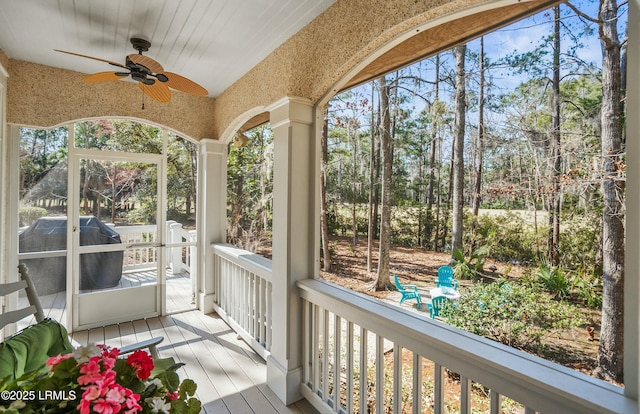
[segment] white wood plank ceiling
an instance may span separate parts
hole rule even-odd
[[[145,54],[162,64],[165,70],[190,78],[207,89],[210,96],[217,96],[285,41],[330,6],[336,0],[88,0],[0,0],[0,48],[11,58],[87,73],[114,70],[107,63],[59,53],[53,49],[60,49],[125,64],[125,56],[136,52],[131,45],[129,38],[138,37],[151,41],[151,48]]]

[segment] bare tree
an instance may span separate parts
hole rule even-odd
[[[374,188],[378,188],[378,184],[376,181],[376,168],[377,164],[376,155],[376,144],[375,111],[373,103],[374,102],[375,84],[371,81],[371,125],[370,129],[371,133],[371,144],[369,162],[369,187],[368,210],[367,252],[367,272],[372,274],[373,268],[372,259],[373,245],[373,241],[376,232],[375,225],[374,210],[377,211],[374,206],[377,202]]]
[[[321,192],[320,196],[321,208],[321,231],[323,260],[323,270],[327,272],[331,271],[331,256],[329,246],[329,235],[327,219],[327,204],[326,195],[327,191],[326,186],[326,171],[328,155],[327,149],[328,133],[328,120],[327,109],[325,109],[325,113],[321,139],[321,149],[322,153],[320,178],[321,182]]]
[[[390,284],[389,266],[390,257],[391,219],[392,163],[392,146],[391,125],[389,105],[389,96],[390,88],[386,81],[386,77],[383,76],[378,79],[378,85],[380,104],[380,138],[382,173],[382,191],[379,250],[379,258],[377,279],[375,285],[375,290],[383,290],[388,288]]]
[[[464,148],[466,101],[465,74],[465,66],[466,44],[453,49],[456,62],[455,101],[455,120],[452,171],[453,195],[452,232],[452,249],[462,249],[463,243],[463,205],[464,183]]]
[[[548,260],[556,267],[559,263],[559,249],[558,251],[560,232],[561,183],[560,182],[562,171],[561,139],[560,128],[560,31],[560,10],[559,6],[554,6],[554,30],[553,63],[552,96],[552,125],[551,156],[550,161],[552,162],[551,175],[551,190],[549,196],[549,215]]]
[[[475,175],[474,190],[472,200],[472,209],[473,215],[477,216],[478,214],[481,198],[483,160],[484,142],[484,100],[485,76],[484,37],[480,37],[479,67],[479,84],[478,107],[478,134],[476,140]]]
[[[601,145],[603,161],[603,199],[604,203],[603,220],[603,293],[602,318],[598,360],[599,367],[597,371],[602,378],[623,381],[623,336],[624,314],[624,196],[623,163],[623,136],[622,119],[623,111],[621,95],[621,43],[618,37],[617,27],[618,17],[618,6],[616,0],[600,0],[599,27],[603,60],[602,65],[602,74]]]
[[[429,178],[427,192],[427,220],[435,221],[435,230],[433,240],[432,249],[437,251],[437,244],[439,229],[439,223],[440,209],[439,202],[437,205],[437,211],[434,218],[433,209],[433,205],[435,201],[434,193],[434,189],[436,185],[436,179],[435,172],[437,148],[439,143],[438,130],[440,122],[442,104],[439,100],[439,93],[440,83],[439,79],[440,67],[440,54],[436,55],[435,68],[434,100],[431,107],[432,117],[432,130],[430,147],[429,166]],[[429,224],[430,231],[434,228],[433,224]],[[438,169],[438,178],[440,173],[440,169]],[[439,189],[438,191],[438,202],[439,200]],[[439,178],[437,182],[439,184]]]

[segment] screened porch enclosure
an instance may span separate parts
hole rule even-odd
[[[640,86],[638,76],[627,77],[624,156],[625,226],[624,289],[624,386],[617,386],[370,297],[319,279],[323,115],[333,95],[517,19],[557,5],[558,1],[474,0],[439,2],[342,0],[324,2],[327,8],[272,50],[266,51],[250,70],[240,74],[210,97],[175,94],[170,102],[149,102],[141,108],[139,87],[130,81],[86,85],[84,74],[57,64],[47,42],[17,42],[9,36],[0,39],[0,121],[2,201],[0,207],[2,278],[15,281],[15,268],[20,260],[58,259],[66,266],[62,281],[41,297],[49,315],[67,325],[77,344],[101,342],[117,346],[160,335],[165,337],[159,353],[186,363],[179,375],[195,379],[205,412],[340,413],[577,413],[639,413],[640,381],[640,139]],[[267,121],[273,133],[272,246],[272,260],[227,244],[228,219],[227,204],[229,147],[240,133]],[[114,35],[125,14],[104,6],[104,24],[116,22],[116,30],[91,23],[99,7],[69,0],[58,1],[59,14],[85,35],[68,39],[98,39],[121,57]],[[207,22],[214,7],[195,0],[185,0],[184,14],[138,2],[143,29],[169,40],[176,25],[160,25],[149,16],[159,15],[176,22],[188,14],[197,18],[181,25],[188,30]],[[19,233],[42,217],[67,217],[64,242],[53,250],[19,251]],[[88,287],[82,284],[83,256],[120,253],[118,283]],[[625,51],[630,73],[637,73],[640,63],[639,0],[624,3],[630,16]],[[96,217],[120,238],[119,243],[82,244],[80,217]],[[185,50],[200,61],[190,68],[202,68],[217,58],[211,49],[218,39],[201,38],[197,45],[189,35],[182,47],[169,48],[168,55]],[[33,8],[18,26],[7,20],[7,27],[44,36],[33,17],[48,10],[35,2],[23,2]],[[52,129],[27,135],[27,126]],[[106,123],[96,117],[118,117]],[[234,2],[220,3],[229,11]]]
[[[46,298],[67,307],[65,316],[68,329],[193,309],[197,308],[197,237],[195,199],[197,172],[197,147],[177,135],[153,126],[130,121],[104,120],[80,122],[51,130],[16,128],[12,132],[20,140],[20,200],[18,238],[19,260],[27,265],[40,295],[65,298],[62,302]],[[129,307],[116,305],[121,301]]]

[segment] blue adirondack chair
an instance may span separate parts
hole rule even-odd
[[[397,275],[394,274],[395,284],[397,289],[402,295],[400,302],[401,305],[406,299],[416,299],[417,303],[417,308],[420,309],[421,305],[421,296],[418,290],[416,285],[408,284],[401,284],[398,279]]]
[[[458,290],[458,280],[454,279],[454,270],[450,266],[444,265],[446,266],[441,266],[438,270],[438,277],[435,279],[436,287],[449,287]]]
[[[444,296],[436,296],[431,299],[431,303],[428,303],[428,306],[431,318],[433,319],[437,316],[439,316],[439,314],[442,309],[450,300],[450,299]]]

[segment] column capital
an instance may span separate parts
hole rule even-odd
[[[219,140],[209,138],[205,138],[198,141],[202,152],[212,154],[226,154],[227,150],[227,145]]]
[[[266,108],[270,115],[270,123],[272,129],[291,123],[297,123],[309,125],[313,124],[314,116],[313,110],[314,106],[310,99],[295,97],[283,97]]]

